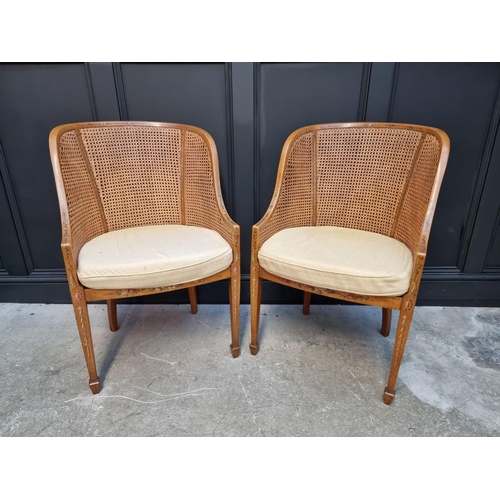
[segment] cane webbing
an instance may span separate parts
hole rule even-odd
[[[427,133],[422,146],[421,152],[416,162],[411,179],[410,177],[406,196],[402,204],[401,211],[396,225],[394,237],[405,244],[411,249],[417,248],[425,219],[439,162],[441,151],[441,147],[437,138]]]
[[[283,179],[281,192],[278,200],[274,200],[270,203],[276,203],[276,208],[271,220],[264,226],[259,240],[263,242],[277,232],[285,228],[307,226],[313,225],[313,150],[313,133],[302,135],[296,139],[290,149],[286,162],[286,166]]]
[[[59,143],[59,150],[60,166],[63,179],[73,244],[73,251],[76,256],[84,244],[91,239],[105,232],[99,208],[99,202],[96,198],[92,185],[92,180],[86,167],[85,159],[82,153],[75,131],[71,129],[60,136]]]
[[[421,133],[410,130],[375,128],[339,128],[318,131],[317,142],[317,185],[318,225],[328,225],[369,231],[389,236],[392,230],[396,213],[421,137]]]
[[[343,227],[368,231],[393,237],[404,243],[414,251],[421,235],[441,154],[440,142],[432,133],[406,126],[399,128],[393,124],[375,126],[361,125],[350,127],[320,127],[297,136],[290,145],[283,167],[282,185],[278,199],[271,200],[271,207],[276,206],[271,216],[260,228],[259,241],[260,245],[278,231],[286,228],[311,225]]]
[[[80,129],[82,138],[90,164],[94,172],[96,185],[100,195],[109,230],[117,230],[132,227],[148,225],[181,224],[180,158],[181,148],[181,131],[175,128],[138,126],[119,126],[89,127]]]
[[[214,179],[214,171],[218,172],[218,165],[213,164],[212,150],[207,138],[186,126],[155,126],[144,123],[111,124],[95,123],[68,130],[61,134],[59,141],[59,161],[69,212],[69,224],[73,237],[75,256],[87,241],[105,232],[139,226],[154,225],[182,224],[205,227],[217,231],[232,245],[234,241],[234,228],[223,208],[223,199],[216,200],[219,179]]]
[[[233,243],[233,229],[223,220],[218,208],[214,186],[213,169],[209,148],[205,140],[197,133],[190,131],[185,131],[184,171],[185,225],[205,227],[216,231],[220,234],[231,244]],[[219,201],[223,205],[223,200]]]

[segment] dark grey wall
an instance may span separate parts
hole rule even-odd
[[[70,302],[60,250],[60,221],[47,143],[49,131],[58,124],[91,120],[149,120],[194,124],[207,130],[216,140],[220,159],[222,188],[229,213],[242,226],[243,302],[248,302],[248,276],[251,225],[265,213],[273,190],[281,146],[292,131],[307,124],[342,121],[392,121],[437,126],[450,134],[451,154],[434,221],[419,303],[437,305],[500,305],[500,147],[499,132],[500,110],[500,63],[187,63],[96,63],[0,64],[0,301]],[[267,282],[263,288],[264,302],[299,302],[301,293]],[[227,288],[223,282],[200,287],[200,302],[227,302]],[[186,302],[187,298],[183,292],[147,297],[144,301]]]

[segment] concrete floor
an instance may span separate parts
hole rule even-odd
[[[302,315],[301,306],[261,306],[261,350],[256,357],[249,354],[249,306],[241,306],[241,355],[237,360],[230,357],[229,306],[201,305],[197,315],[190,314],[188,305],[118,305],[119,332],[109,332],[105,305],[91,305],[91,321],[102,391],[94,397],[88,388],[88,377],[72,310],[70,305],[0,304],[0,375],[2,390],[0,396],[0,436],[500,436],[500,308],[417,308],[398,381],[396,398],[390,407],[381,402],[388,375],[397,318],[396,312],[388,339],[378,334],[382,314],[379,308],[355,306],[312,306],[308,317]]]

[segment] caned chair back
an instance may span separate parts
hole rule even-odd
[[[428,127],[381,123],[353,123],[316,125],[300,129],[290,136],[283,149],[273,202],[277,205],[269,224],[264,227],[260,239],[261,243],[280,230],[286,227],[315,226],[336,226],[373,232],[396,238],[412,249],[416,248],[425,222],[434,186],[441,183],[445,163],[441,161],[444,153],[443,142],[449,142],[439,130]]]
[[[218,213],[216,196],[222,204],[219,181],[218,160],[212,156],[217,153],[212,138],[203,130],[185,125],[130,122],[74,123],[58,129],[56,138],[58,159],[54,164],[63,187],[59,192],[65,199],[67,206],[67,220],[77,252],[86,242],[105,232],[146,225],[179,224],[205,227],[219,231],[228,242],[232,242],[232,234]]]

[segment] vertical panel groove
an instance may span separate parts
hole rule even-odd
[[[17,202],[7,166],[1,143],[0,144],[0,176],[3,180],[5,190],[9,206],[23,256],[24,261],[28,275],[32,272],[34,268],[33,260],[31,254],[24,227]]]
[[[390,99],[389,107],[387,117],[387,122],[392,122],[394,110],[396,93],[397,91],[398,82],[400,66],[400,63],[396,63],[394,67],[393,77],[392,84]]]
[[[235,177],[234,146],[233,99],[233,95],[232,90],[233,86],[232,79],[232,67],[231,63],[225,63],[225,89],[226,111],[227,152],[228,164],[228,177],[229,193],[227,193],[226,198],[228,202],[230,214],[234,216],[236,211],[235,204]]]
[[[261,165],[260,150],[260,101],[261,68],[260,63],[254,63],[254,177],[253,175],[254,180],[253,184],[254,190],[254,221],[257,222],[260,218],[261,209],[260,202],[260,169]]]
[[[97,111],[92,82],[90,71],[90,63],[86,62],[84,65],[86,75],[87,85],[89,93],[91,108],[93,121],[97,121]]]
[[[123,81],[123,77],[120,63],[112,63],[113,71],[115,82],[115,86],[118,100],[118,104],[120,120],[128,121],[128,111],[127,109],[125,93]]]
[[[497,271],[498,268],[494,267],[489,267],[487,264],[489,260],[495,239],[496,233],[500,225],[500,206],[498,212],[497,210],[497,215],[495,220],[494,229],[491,235],[488,248],[485,259],[484,258],[483,268],[483,272],[488,272],[489,270],[493,270]]]
[[[0,276],[7,277],[5,276],[9,276],[9,274],[7,270],[5,268],[5,264],[3,261],[1,253],[0,254]]]
[[[358,121],[362,122],[366,121],[367,108],[369,91],[370,86],[371,72],[372,63],[363,63],[362,75],[361,82],[359,103],[357,119]]]
[[[500,84],[498,85],[497,92],[486,139],[482,155],[470,206],[460,244],[460,250],[457,265],[463,272],[472,237],[473,230],[475,225],[480,203],[482,196],[489,167],[495,141],[500,122]]]

